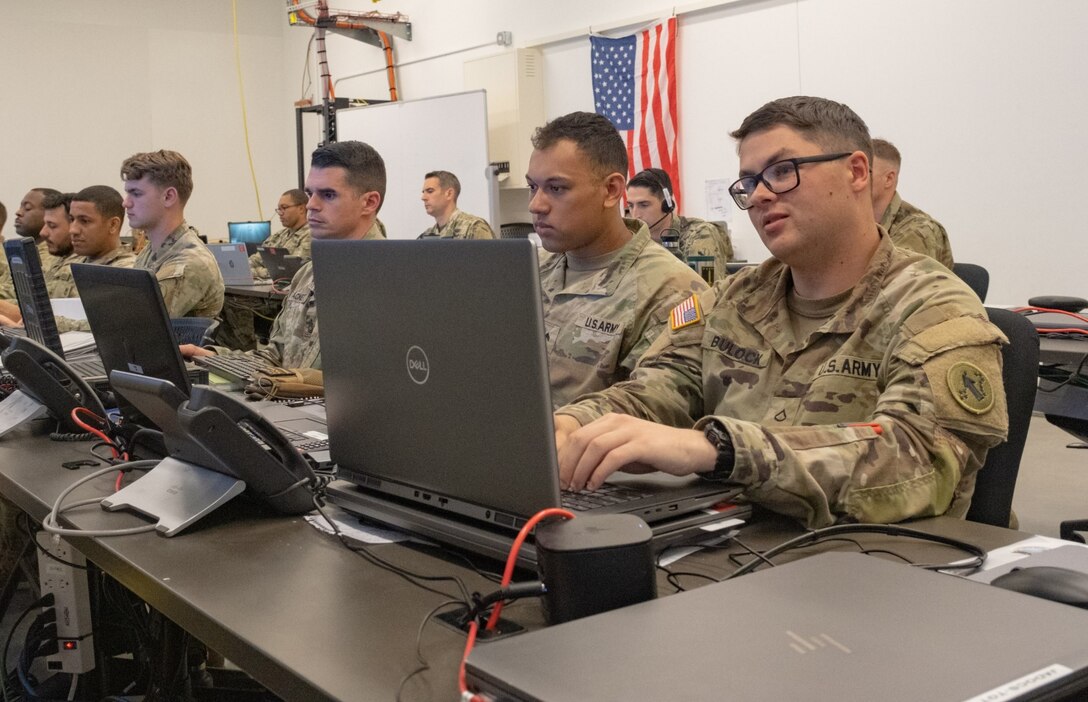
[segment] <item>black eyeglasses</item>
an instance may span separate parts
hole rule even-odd
[[[289,208],[294,207],[304,207],[306,203],[298,203],[290,205],[285,207],[283,206],[278,206],[275,210],[277,214],[281,214]]]
[[[800,184],[799,166],[803,164],[833,161],[849,156],[854,152],[843,152],[806,157],[793,158],[775,162],[764,169],[759,174],[744,176],[733,183],[728,190],[738,207],[744,211],[751,207],[750,198],[761,182],[773,193],[782,194],[797,188]]]

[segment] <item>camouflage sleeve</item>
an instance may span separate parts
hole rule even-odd
[[[653,295],[645,307],[645,315],[639,335],[626,357],[620,360],[619,366],[627,370],[628,374],[632,372],[640,360],[668,327],[670,313],[672,309],[693,295],[707,289],[707,284],[700,278],[694,277],[690,278],[684,277],[665,281]]]
[[[861,522],[890,523],[910,518],[945,514],[956,499],[965,513],[974,479],[960,483],[963,476],[972,476],[981,465],[989,448],[1004,440],[1008,428],[1001,372],[1000,343],[1004,340],[999,331],[976,317],[959,317],[941,322],[890,348],[885,357],[886,382],[870,421],[862,424],[777,427],[720,416],[715,418],[726,427],[734,442],[736,461],[730,481],[741,485],[752,500],[799,519],[812,528],[830,525],[839,514]],[[967,492],[957,495],[957,485]]]
[[[493,231],[485,220],[477,218],[472,220],[469,226],[465,238],[474,240],[479,239],[495,239]]]
[[[687,428],[692,426],[694,418],[702,416],[702,370],[701,343],[704,327],[700,324],[676,330],[665,327],[648,347],[628,380],[601,391],[583,396],[576,402],[560,408],[556,413],[571,416],[584,425],[610,412],[617,412],[672,426]],[[716,291],[712,288],[698,295],[701,309],[712,309]]]
[[[72,331],[78,331],[89,332],[91,331],[89,323],[84,319],[74,319],[62,316],[57,316],[55,320],[58,330],[61,333]]]
[[[292,254],[300,257],[304,262],[312,259],[312,237],[308,235],[302,238],[297,247],[292,252]]]
[[[0,256],[0,272],[0,300],[15,300],[16,296],[14,288],[14,283],[7,263],[5,258]]]
[[[203,266],[179,262],[166,265],[157,271],[156,275],[168,313],[171,318],[185,317],[201,303],[207,291],[215,282],[213,278]]]
[[[253,275],[255,278],[264,279],[269,277],[269,273],[266,267],[264,266],[263,261],[259,253],[255,253],[249,257],[250,264]]]
[[[928,216],[920,215],[914,215],[897,224],[894,238],[894,242],[896,246],[927,255],[951,270],[953,263],[952,253],[947,234],[943,226]]]

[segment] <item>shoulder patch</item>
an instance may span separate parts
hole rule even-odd
[[[947,372],[947,384],[955,401],[962,407],[973,414],[981,415],[990,411],[994,404],[994,392],[990,381],[986,374],[977,366],[971,363],[961,361],[952,365]]]
[[[686,300],[673,308],[670,314],[670,329],[674,331],[696,324],[702,321],[703,317],[697,296],[693,295]]]

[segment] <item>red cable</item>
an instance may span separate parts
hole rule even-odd
[[[512,580],[517,556],[521,546],[532,530],[542,519],[552,516],[559,516],[569,519],[574,519],[575,515],[569,511],[559,508],[546,508],[533,515],[522,528],[513,543],[508,558],[501,583],[499,588],[506,588]],[[503,605],[500,600],[493,609],[486,626],[486,630],[492,630],[497,624]]]
[[[466,668],[467,659],[474,645],[478,629],[478,623],[474,619],[470,624],[465,648],[459,668],[458,679],[459,689],[463,696],[469,692],[467,685],[465,668]],[[477,700],[479,696],[473,695],[472,699]]]
[[[1027,312],[1032,313],[1050,313],[1066,315],[1073,317],[1083,322],[1088,323],[1088,318],[1078,314],[1064,310],[1031,306],[1022,307],[1012,308],[1011,311],[1021,313]]]
[[[107,421],[90,410],[84,407],[75,407],[71,412],[71,418],[73,422],[86,431],[100,438],[110,449],[115,459],[129,460],[129,454],[119,451],[116,445],[105,433],[81,420],[78,415],[81,411],[86,413],[91,417],[100,422],[106,423]],[[115,484],[115,492],[121,489],[124,472],[119,470]]]

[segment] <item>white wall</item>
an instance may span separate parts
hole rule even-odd
[[[736,177],[735,147],[727,134],[751,111],[768,100],[790,94],[824,95],[850,104],[867,121],[873,133],[895,142],[905,154],[900,190],[904,197],[941,220],[949,231],[956,259],[985,265],[991,272],[990,302],[1016,304],[1035,294],[1088,294],[1079,271],[1083,254],[1075,204],[1088,180],[1081,165],[1088,153],[1078,122],[1088,106],[1088,88],[1083,77],[1083,35],[1088,26],[1088,3],[1074,0],[769,0],[736,3],[680,15],[681,160],[685,211],[696,216],[705,212],[704,183],[709,179]],[[513,30],[516,45],[527,45],[577,29],[655,13],[666,16],[674,7],[650,0],[605,3],[559,0],[547,4],[477,0],[439,4],[409,0],[377,7],[406,12],[414,19],[415,42],[399,42],[399,59],[409,60],[487,41],[496,30]],[[544,45],[547,116],[591,107],[588,40],[581,37]],[[502,49],[491,47],[406,68],[401,73],[403,96],[418,97],[456,91],[460,62]],[[739,252],[753,261],[767,256],[744,213],[734,213],[731,223]],[[330,39],[330,60],[351,55],[350,72],[381,66],[376,50],[337,46]],[[385,90],[384,76],[342,82],[340,92],[381,97]],[[371,3],[355,0],[340,4],[368,10]]]
[[[980,263],[991,269],[991,303],[1021,303],[1033,294],[1088,294],[1079,271],[1084,251],[1077,222],[1088,148],[1078,123],[1088,107],[1082,38],[1088,28],[1088,2],[1069,0],[746,0],[680,15],[681,162],[685,211],[703,214],[705,180],[736,177],[737,161],[729,133],[745,115],[769,99],[803,92],[846,101],[868,121],[873,134],[893,140],[905,154],[900,193],[947,225],[957,260]],[[242,140],[228,0],[111,0],[42,0],[8,5],[0,29],[0,65],[4,78],[0,148],[7,166],[0,174],[0,199],[12,209],[31,184],[73,189],[97,182],[117,185],[120,160],[136,151],[174,147],[191,158],[197,178],[188,218],[214,237],[228,220],[258,216]],[[405,13],[413,19],[413,42],[395,40],[398,61],[409,61],[491,41],[497,31],[510,30],[516,46],[628,18],[669,14],[674,6],[655,0],[617,2],[477,0],[444,3],[431,0],[336,0],[335,7]],[[270,219],[277,194],[295,183],[293,99],[298,98],[309,28],[288,28],[280,0],[238,0],[248,107],[264,217]],[[547,116],[592,107],[588,70],[589,40],[577,37],[544,45]],[[400,69],[400,97],[414,99],[463,91],[462,62],[506,50],[492,46]],[[327,50],[334,78],[383,67],[381,50],[331,35]],[[338,84],[340,96],[387,99],[386,77],[383,72]],[[745,216],[733,214],[732,226],[738,250],[753,261],[766,255]],[[456,138],[457,124],[438,124],[434,126]]]
[[[132,153],[167,148],[182,152],[194,167],[194,192],[186,211],[188,220],[211,238],[225,237],[228,219],[257,219],[260,214],[245,151],[232,31],[231,4],[228,0],[187,0],[181,4],[159,0],[113,0],[105,3],[80,0],[40,0],[24,3],[6,3],[0,30],[0,64],[4,78],[0,109],[3,115],[0,149],[6,167],[0,172],[0,199],[12,215],[26,189],[41,186],[73,191],[95,183],[121,188],[120,163]],[[293,94],[285,90],[284,36],[288,30],[282,3],[259,0],[237,0],[239,32],[251,140],[264,219],[272,219],[279,194],[295,185]],[[3,233],[14,234],[10,222]]]

